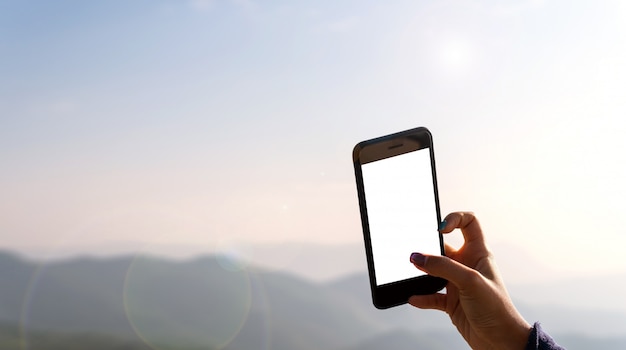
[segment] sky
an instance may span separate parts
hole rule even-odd
[[[428,127],[433,134],[442,213],[467,209],[477,213],[490,243],[519,248],[547,268],[572,273],[606,274],[626,270],[622,249],[626,242],[622,223],[626,194],[626,103],[626,6],[620,1],[405,1],[325,1],[311,2],[242,0],[28,1],[9,0],[0,2],[0,248],[53,256],[55,251],[95,253],[133,246],[189,246],[199,253],[246,245],[295,242],[337,245],[363,242],[351,156],[353,145],[363,140],[419,126]]]

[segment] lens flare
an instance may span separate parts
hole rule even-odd
[[[26,288],[20,309],[19,330],[19,350],[26,350],[30,349],[29,333],[30,329],[30,324],[32,309],[32,302],[36,294],[38,283],[46,265],[42,263],[37,266],[31,275]]]
[[[248,272],[240,268],[226,268],[213,257],[208,257],[176,263],[159,259],[149,255],[138,255],[128,270],[124,290],[124,303],[127,316],[137,335],[153,348],[159,350],[178,349],[185,346],[203,348],[222,349],[232,341],[242,328],[250,312],[251,300],[251,284]]]
[[[252,348],[260,350],[268,350],[272,349],[272,340],[271,336],[272,332],[271,313],[270,306],[263,281],[260,273],[250,272],[249,276],[251,284],[251,306],[250,311],[246,320],[237,336],[232,340],[228,346],[229,349],[241,349]]]

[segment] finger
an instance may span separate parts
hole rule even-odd
[[[408,303],[413,306],[422,309],[434,309],[442,311],[446,310],[447,297],[445,294],[435,293],[436,294],[424,295],[414,295],[409,298]]]
[[[465,289],[469,287],[478,280],[481,276],[479,272],[445,256],[425,255],[418,253],[411,253],[410,260],[415,266],[415,267],[433,276],[443,278],[449,281],[455,285],[460,289]]]
[[[448,214],[444,220],[446,224],[441,231],[443,233],[448,233],[457,228],[460,228],[464,237],[465,243],[474,241],[479,242],[484,242],[484,237],[478,219],[470,212],[454,212],[449,214]]]
[[[444,249],[445,255],[453,259],[457,253],[458,250],[449,244],[444,242]]]

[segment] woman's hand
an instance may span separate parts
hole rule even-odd
[[[461,229],[465,241],[462,247],[457,250],[446,244],[446,256],[435,256],[412,253],[410,260],[417,268],[431,275],[449,280],[446,294],[437,294],[413,296],[408,300],[411,305],[424,309],[436,309],[446,312],[463,337],[473,349],[524,349],[532,327],[515,308],[507,292],[492,255],[486,246],[481,228],[473,213],[465,212],[456,212],[448,215],[442,224],[441,233],[449,233],[457,228]]]

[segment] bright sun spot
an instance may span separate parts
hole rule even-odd
[[[473,56],[471,48],[468,42],[457,40],[445,41],[440,47],[438,56],[441,67],[448,73],[453,74],[463,73],[468,69],[472,62]]]

